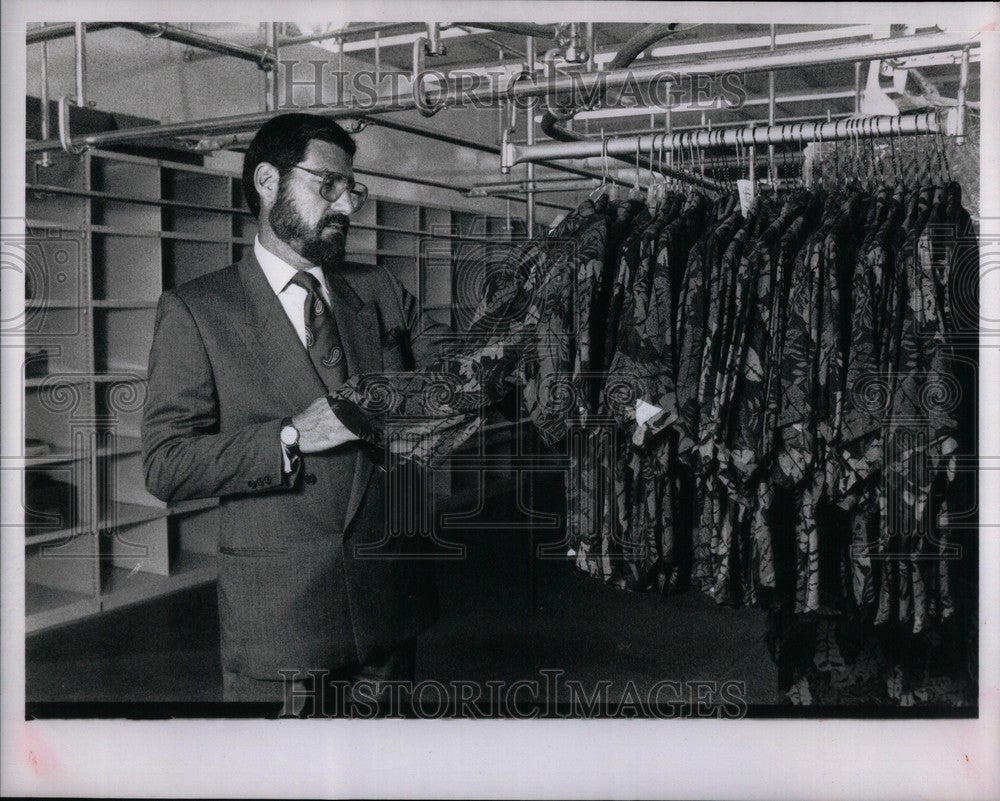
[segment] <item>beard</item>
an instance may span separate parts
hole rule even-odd
[[[302,217],[289,190],[288,184],[283,177],[279,182],[279,191],[274,205],[269,212],[268,220],[275,235],[308,261],[322,267],[336,266],[344,260],[346,249],[346,240],[351,220],[345,215],[331,212],[324,215],[315,226],[310,226]],[[329,228],[330,224],[337,224],[340,228]]]

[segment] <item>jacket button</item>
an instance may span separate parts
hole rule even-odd
[[[315,484],[317,480],[316,474],[306,474],[304,478],[305,483],[311,485]]]
[[[256,488],[256,482],[252,480],[251,480],[246,483],[248,483],[248,487],[252,488]]]
[[[269,475],[264,477],[264,482],[267,486],[271,484],[271,476]]]

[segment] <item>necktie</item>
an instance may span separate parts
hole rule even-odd
[[[298,271],[290,282],[304,288],[307,293],[304,310],[307,350],[315,368],[328,390],[332,391],[342,385],[347,377],[346,365],[342,343],[332,312],[323,299],[318,280],[308,272]]]

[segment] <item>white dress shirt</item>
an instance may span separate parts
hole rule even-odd
[[[254,253],[262,269],[269,284],[283,306],[284,310],[304,348],[306,347],[305,316],[305,301],[308,293],[304,288],[296,284],[290,283],[298,270],[264,247],[260,241],[259,236],[254,237]],[[330,308],[330,293],[322,269],[316,265],[306,270],[317,279],[326,304]]]

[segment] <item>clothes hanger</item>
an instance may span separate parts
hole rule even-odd
[[[839,120],[834,123],[833,141],[834,143],[834,158],[835,180],[835,189],[839,191],[841,182],[840,169],[839,139],[838,132],[840,120]]]
[[[899,161],[899,155],[897,152],[895,144],[897,139],[892,136],[892,123],[890,120],[890,130],[889,137],[891,152],[891,163],[893,175],[893,185],[901,183],[901,171]]]
[[[813,143],[813,152],[809,167],[810,167],[810,181],[812,186],[816,187],[818,183],[822,189],[822,170],[817,179],[817,164],[823,159],[823,151],[822,144],[823,142],[821,130],[817,130]]]
[[[607,151],[607,141],[604,137],[604,133],[602,128],[602,150],[601,154],[602,160],[602,169],[601,184],[590,193],[588,200],[592,201],[597,197],[606,189],[608,176]]]
[[[672,180],[672,177],[663,174],[664,149],[667,133],[665,131],[661,134],[657,160],[658,174],[658,183],[660,194],[666,195],[668,188],[668,180]]]
[[[653,210],[657,210],[659,205],[658,201],[657,192],[658,192],[655,177],[655,168],[654,153],[656,136],[654,132],[651,136],[648,161],[649,183],[646,192],[646,198],[647,206]]]
[[[607,192],[608,199],[612,203],[617,203],[619,199],[619,184],[614,180],[610,180]],[[606,169],[609,156],[608,155],[608,141],[605,136],[603,127],[601,131],[602,139],[602,148]]]
[[[859,120],[848,120],[848,132],[850,137],[849,141],[851,146],[850,159],[851,157],[851,183],[850,187],[852,191],[859,191],[862,187],[860,163],[861,163],[861,142],[859,134]]]
[[[640,139],[637,135],[636,140],[635,165],[635,172],[634,185],[630,190],[628,196],[629,200],[638,200],[642,198],[642,192],[639,179],[640,169]]]

